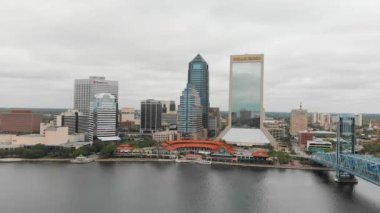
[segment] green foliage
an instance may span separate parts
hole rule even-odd
[[[269,156],[270,156],[277,159],[280,164],[286,164],[290,162],[291,160],[291,158],[289,154],[285,152],[280,151],[276,151],[272,150],[269,152]]]
[[[139,141],[128,141],[127,143],[134,147],[135,148],[142,148],[156,146],[158,145],[158,142],[155,141],[148,137],[144,137],[143,140]]]
[[[378,154],[380,154],[380,144],[375,144],[375,143],[373,144],[367,144],[363,146],[364,148],[364,152],[365,152],[377,155]]]
[[[105,146],[101,149],[101,151],[100,152],[103,157],[109,157],[113,154],[116,149],[116,145],[114,144],[109,144]]]
[[[270,144],[266,144],[264,147],[264,148],[269,150],[270,152],[274,150],[274,147]]]
[[[12,149],[8,150],[0,149],[0,158],[14,157],[25,158],[41,158],[45,157],[52,158],[72,158],[76,157],[80,155],[86,156],[97,153],[101,153],[104,157],[108,157],[112,155],[112,154],[116,148],[116,144],[105,142],[96,141],[91,145],[87,145],[75,150],[76,149],[61,147],[48,147],[44,145],[40,144],[33,146],[24,148],[20,148]],[[141,144],[144,145],[151,145],[146,143]],[[148,142],[151,143],[156,143],[154,142]]]

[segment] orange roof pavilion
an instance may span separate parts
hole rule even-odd
[[[220,150],[224,150],[224,152],[231,154],[233,154],[235,150],[232,146],[222,142],[217,141],[199,140],[179,140],[175,141],[171,141],[165,142],[161,144],[161,147],[169,151],[173,151],[179,149],[191,148],[200,149],[204,149],[208,150],[212,152],[219,152]]]

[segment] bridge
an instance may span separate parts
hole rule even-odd
[[[329,167],[336,169],[336,176],[335,181],[342,183],[357,183],[356,177],[361,178],[378,186],[380,186],[380,158],[372,157],[373,156],[355,154],[355,146],[356,142],[355,133],[355,118],[352,116],[340,116],[337,125],[337,130],[336,151],[328,153],[321,153],[321,152],[313,154],[310,159],[316,162]]]
[[[352,154],[339,154],[339,162],[337,159],[338,155],[334,152],[330,153],[316,153],[311,156],[311,160],[326,166],[331,167],[335,169],[342,174],[349,174],[344,177],[341,175],[340,180],[336,179],[339,182],[355,182],[354,176],[361,178],[378,186],[380,186],[380,158],[373,157],[364,155]]]

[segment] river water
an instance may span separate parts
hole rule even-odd
[[[333,173],[323,172],[250,168],[242,168],[216,165],[134,162],[108,162],[79,165],[60,163],[6,163],[0,164],[0,213],[139,213],[161,212],[166,213],[194,212],[211,213],[233,213],[246,212],[269,213],[357,213],[361,212],[370,213],[380,213],[380,188],[364,181],[359,181],[359,185],[351,186],[340,186],[332,181]]]

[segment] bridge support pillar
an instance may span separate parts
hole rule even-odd
[[[355,178],[356,177],[352,175],[345,172],[339,171],[338,170],[336,176],[334,180],[335,180],[335,182],[342,184],[357,184],[358,182],[359,181]]]

